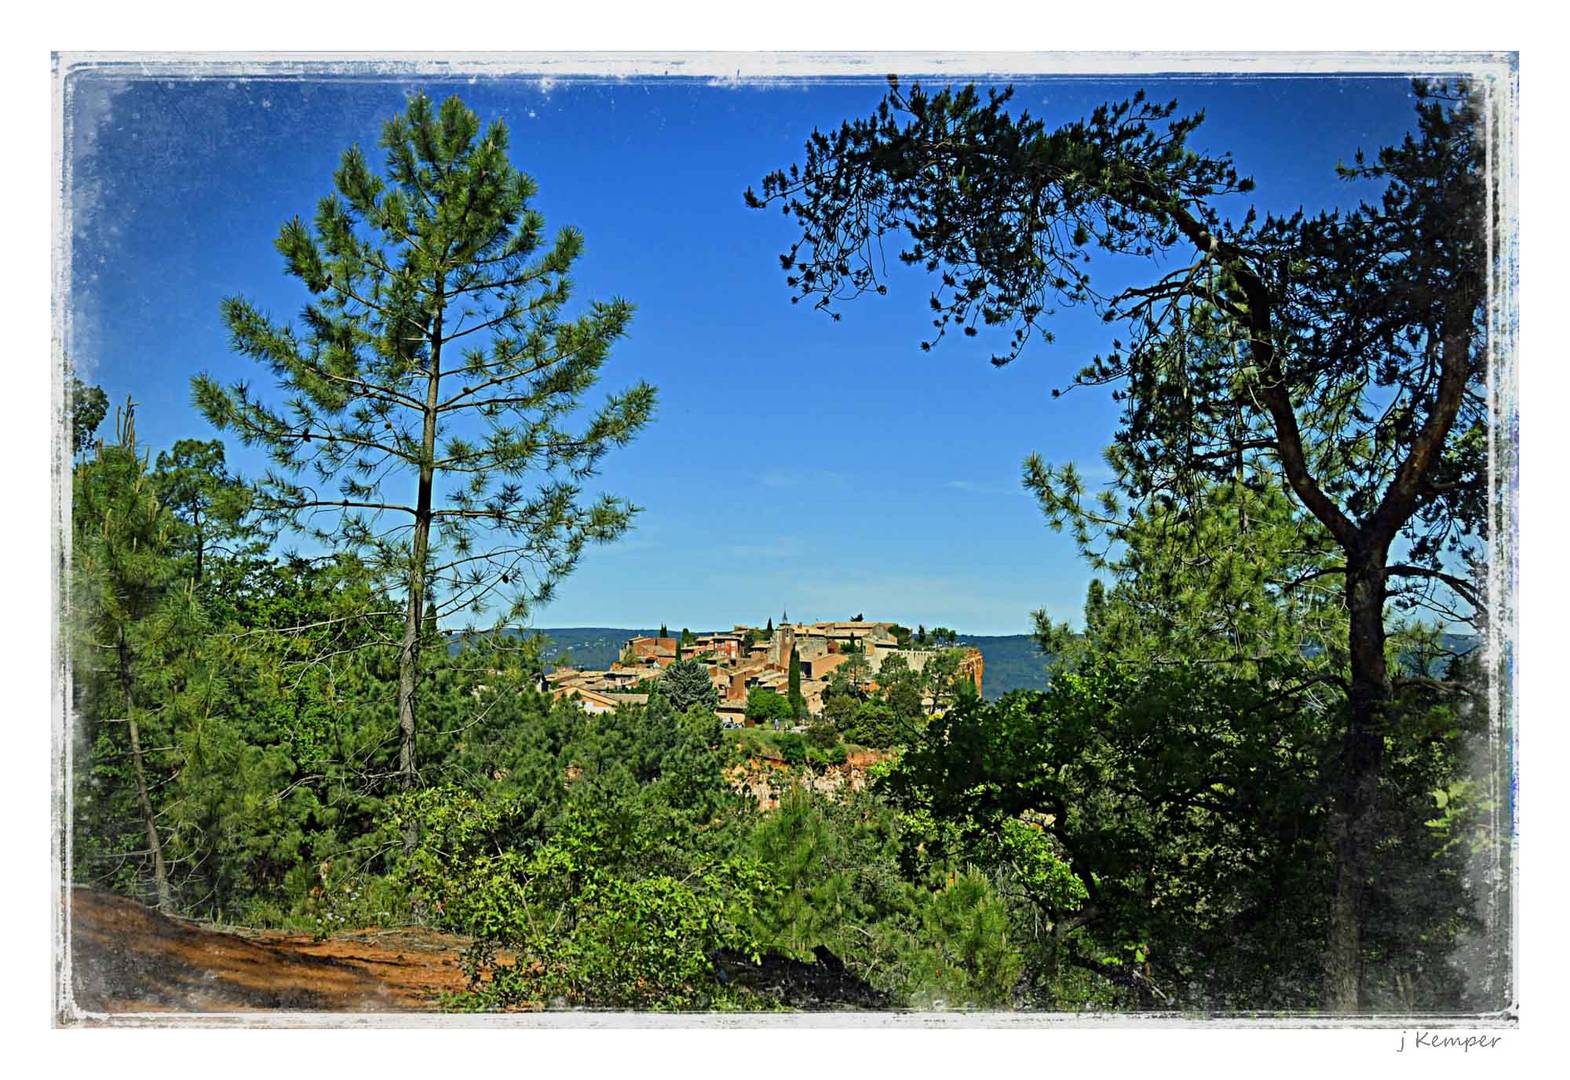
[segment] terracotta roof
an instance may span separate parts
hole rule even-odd
[[[558,697],[588,700],[605,706],[640,705],[647,703],[649,695],[640,694],[609,692],[582,687],[569,687],[560,693]]]
[[[804,669],[809,668],[815,677],[831,671],[849,660],[849,654],[841,653],[831,653],[807,659],[802,660]]]

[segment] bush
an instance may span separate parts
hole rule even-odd
[[[953,876],[944,887],[928,895],[922,902],[917,945],[908,959],[912,972],[911,1005],[918,1008],[949,1009],[1007,1008],[1015,1003],[1016,989],[1025,968],[1024,957],[1010,939],[1010,917],[1007,905],[984,874],[974,870]]]
[[[598,792],[568,803],[545,840],[529,835],[529,798],[433,787],[393,801],[400,824],[418,823],[420,842],[402,865],[401,876],[432,923],[474,938],[460,960],[471,988],[454,1003],[463,1007],[493,1008],[545,1002],[574,1006],[657,1009],[715,1008],[739,1002],[717,979],[710,958],[721,949],[758,954],[747,930],[755,903],[771,888],[753,860],[724,852],[685,848],[693,832],[676,833],[655,805],[631,805]]]
[[[848,754],[847,748],[842,744],[837,743],[827,748],[809,744],[806,753],[806,760],[809,765],[820,767],[843,764],[847,760]]]
[[[817,716],[807,725],[805,734],[809,743],[820,749],[828,749],[836,745],[839,741],[838,729],[832,719],[824,715]]]
[[[986,876],[978,872],[938,876],[931,886],[912,882],[900,867],[904,825],[888,805],[865,791],[834,799],[802,788],[794,788],[783,797],[778,811],[758,817],[747,844],[778,888],[762,896],[754,912],[753,933],[763,947],[811,963],[821,947],[844,961],[846,969],[900,1006],[932,1008],[990,1008],[1011,1006],[1024,966],[1004,900]]]
[[[800,765],[806,763],[808,759],[808,748],[806,740],[800,735],[792,732],[783,732],[775,734],[775,742],[780,758],[790,765]]]
[[[741,924],[749,920],[755,893],[764,888],[763,880],[749,863],[732,861],[721,863],[691,882],[664,875],[633,880],[593,872],[577,891],[565,929],[535,930],[518,942],[519,954],[512,963],[497,966],[491,982],[476,992],[477,1001],[493,1006],[545,1000],[573,1006],[643,1009],[720,1008],[743,1003],[717,981],[711,957],[721,950],[737,950],[757,961],[759,948]]]

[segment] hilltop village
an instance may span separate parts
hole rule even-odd
[[[706,670],[719,702],[715,711],[727,727],[753,727],[764,721],[776,727],[799,727],[799,722],[823,712],[826,692],[836,678],[863,690],[877,690],[880,678],[898,670],[919,676],[944,667],[947,683],[968,682],[980,696],[984,669],[981,651],[957,644],[951,631],[911,632],[895,622],[855,620],[839,622],[795,623],[783,621],[761,628],[739,625],[727,632],[633,637],[626,642],[619,658],[608,670],[594,671],[561,666],[544,677],[552,698],[571,698],[587,713],[611,713],[621,706],[646,704],[653,681],[677,661],[696,661]],[[773,696],[790,699],[793,667],[802,708],[790,718],[762,715],[757,703]],[[923,707],[935,709],[937,680],[924,678]]]

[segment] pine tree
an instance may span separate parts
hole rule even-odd
[[[498,120],[481,131],[478,117],[454,96],[437,109],[421,94],[382,129],[386,176],[374,174],[358,146],[347,150],[311,225],[295,218],[283,226],[276,243],[286,267],[312,293],[298,329],[277,324],[246,300],[230,296],[222,305],[235,349],[270,368],[287,400],[280,408],[254,397],[244,381],[225,388],[204,374],[193,381],[198,405],[215,425],[269,450],[277,467],[262,484],[261,508],[335,549],[362,554],[406,607],[399,662],[400,781],[405,789],[416,785],[416,697],[428,607],[442,616],[462,611],[520,621],[573,569],[587,543],[612,541],[629,527],[637,508],[610,495],[585,503],[581,487],[610,447],[627,443],[651,416],[656,392],[644,382],[609,398],[580,425],[571,421],[633,313],[627,301],[594,302],[576,319],[563,314],[573,291],[569,273],[583,249],[583,235],[567,227],[547,246],[542,216],[530,206],[536,184],[508,162],[508,130]],[[439,605],[425,591],[435,583],[443,590]]]
[[[173,910],[169,871],[154,806],[144,734],[162,703],[148,684],[171,681],[171,656],[188,634],[193,601],[170,554],[170,540],[177,524],[159,499],[135,440],[134,409],[130,402],[117,417],[116,443],[99,445],[95,458],[78,466],[73,485],[72,618],[76,651],[73,672],[81,697],[84,743],[108,754],[91,754],[76,772],[91,784],[78,813],[95,815],[97,805],[114,799],[114,773],[100,774],[100,758],[128,759],[136,813],[145,847],[143,851],[159,911]],[[114,845],[114,827],[98,822],[98,838]],[[126,744],[119,746],[111,720],[122,720]]]
[[[658,681],[658,693],[679,713],[683,713],[694,707],[713,709],[718,706],[718,697],[707,670],[702,663],[694,659],[679,660],[667,668]]]
[[[1105,615],[1106,601],[1104,585],[1099,578],[1093,578],[1087,589],[1087,595],[1084,607],[1084,620],[1087,634],[1092,634],[1098,630]]]
[[[192,559],[192,581],[201,584],[207,559],[215,551],[227,553],[227,545],[241,537],[247,531],[241,526],[251,507],[251,490],[227,471],[223,444],[216,440],[181,439],[168,451],[158,453],[154,466],[154,477],[159,497],[182,525],[180,543]]]
[[[1363,1007],[1363,915],[1378,893],[1378,799],[1390,710],[1400,688],[1387,663],[1386,607],[1421,605],[1445,619],[1485,617],[1485,598],[1476,584],[1488,555],[1490,427],[1487,364],[1501,312],[1490,308],[1490,281],[1508,271],[1499,232],[1498,102],[1484,81],[1413,82],[1417,129],[1401,141],[1337,169],[1342,178],[1382,186],[1378,198],[1325,214],[1264,215],[1234,201],[1254,186],[1228,156],[1189,143],[1204,118],[1136,94],[1054,128],[1012,104],[1012,89],[902,87],[894,79],[875,114],[810,137],[804,163],[769,174],[750,206],[779,205],[802,229],[780,261],[797,296],[825,309],[844,298],[886,292],[884,242],[903,236],[898,259],[933,274],[929,349],[950,330],[974,337],[990,326],[1011,330],[992,363],[1009,364],[1034,339],[1051,342],[1051,318],[1061,307],[1087,303],[1122,332],[1073,378],[1080,386],[1116,384],[1124,409],[1111,451],[1137,483],[1140,502],[1192,507],[1216,480],[1253,466],[1273,473],[1340,553],[1342,565],[1305,585],[1339,584],[1348,634],[1346,718],[1338,752],[1336,895],[1330,907],[1325,1006],[1348,1013]],[[1056,525],[1093,516],[1077,473],[1030,458],[1024,477]],[[1090,275],[1104,255],[1181,268],[1103,288]]]

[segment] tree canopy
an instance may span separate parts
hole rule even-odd
[[[718,704],[718,696],[705,666],[696,659],[678,660],[666,668],[659,678],[657,684],[659,695],[678,713],[684,713],[693,708],[714,709]]]
[[[587,500],[582,487],[610,448],[627,443],[653,414],[655,389],[640,381],[581,416],[580,408],[633,314],[626,300],[595,302],[574,319],[565,314],[573,293],[570,271],[584,249],[582,233],[566,227],[547,243],[543,216],[531,206],[536,182],[510,164],[508,130],[499,120],[486,126],[455,96],[437,106],[421,94],[383,127],[384,170],[377,174],[358,145],[347,150],[310,224],[297,217],[284,224],[275,243],[288,272],[312,295],[296,326],[279,324],[241,297],[228,297],[222,307],[235,350],[267,367],[286,401],[270,405],[242,381],[226,387],[204,374],[192,380],[197,403],[214,425],[268,450],[275,467],[260,483],[259,509],[335,550],[353,551],[387,579],[406,604],[400,699],[404,786],[415,783],[415,691],[426,630],[447,614],[488,613],[498,620],[521,620],[575,567],[586,545],[614,540],[630,526],[636,507],[610,494]]]
[[[1226,154],[1200,152],[1191,140],[1203,117],[1137,94],[1054,128],[1012,105],[1012,91],[902,86],[894,79],[873,115],[809,137],[803,161],[766,176],[750,206],[777,205],[801,232],[780,259],[795,297],[825,309],[864,293],[888,291],[884,241],[898,241],[898,260],[933,275],[931,347],[954,329],[972,337],[994,327],[1008,334],[992,363],[1010,363],[1037,336],[1050,343],[1050,320],[1060,306],[1089,305],[1117,330],[1106,351],[1079,367],[1071,386],[1114,384],[1125,408],[1109,451],[1123,486],[1151,515],[1168,509],[1184,525],[1218,479],[1247,475],[1275,477],[1337,553],[1321,574],[1339,580],[1347,625],[1346,712],[1336,789],[1338,881],[1326,974],[1326,1004],[1353,1012],[1363,1003],[1361,924],[1377,872],[1375,810],[1393,688],[1385,654],[1387,600],[1430,604],[1449,616],[1481,605],[1474,577],[1486,550],[1488,280],[1500,256],[1489,244],[1499,217],[1496,196],[1485,182],[1488,142],[1482,86],[1415,82],[1416,131],[1367,160],[1359,153],[1340,175],[1380,187],[1379,198],[1316,214],[1227,214],[1254,186]],[[1024,477],[1055,522],[1098,523],[1073,472],[1030,460]],[[1100,290],[1098,259],[1133,257],[1156,269],[1137,285]]]

